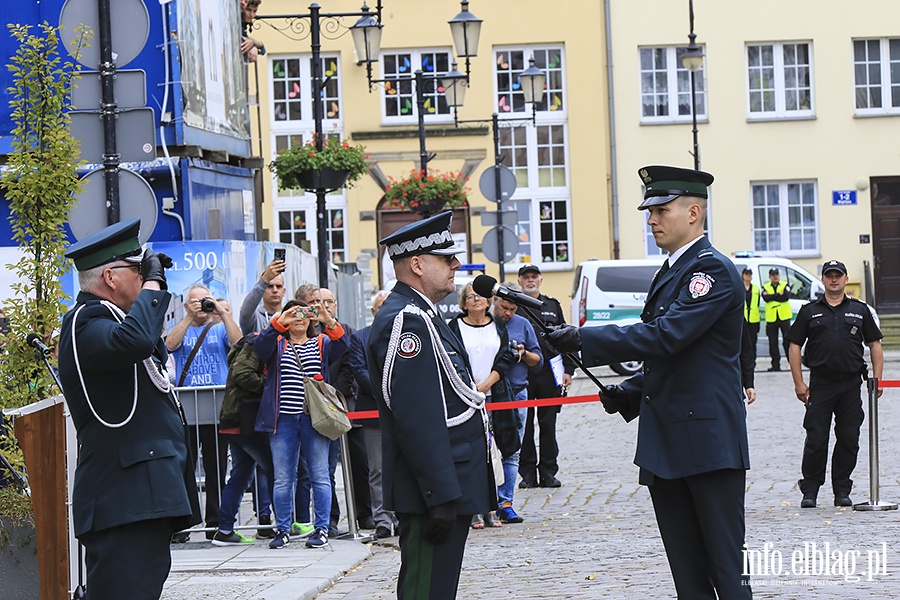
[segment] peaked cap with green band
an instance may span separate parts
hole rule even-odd
[[[642,168],[637,172],[645,187],[644,200],[638,208],[640,211],[650,207],[665,204],[683,195],[708,198],[708,186],[713,183],[714,178],[711,174],[701,171],[668,166],[651,165]]]
[[[142,258],[141,244],[139,238],[140,222],[139,218],[132,218],[106,227],[71,245],[65,253],[66,257],[74,261],[76,270],[84,271],[118,260],[140,263]]]

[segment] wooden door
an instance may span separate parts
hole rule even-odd
[[[422,219],[421,215],[414,212],[391,209],[384,209],[382,205],[384,201],[382,200],[377,208],[376,226],[377,236],[379,240],[395,232],[405,225]],[[471,242],[469,232],[469,207],[465,205],[453,209],[453,217],[451,225],[451,234],[465,234],[467,254],[471,254]],[[378,244],[379,284],[383,287],[387,280],[393,279],[393,273],[385,273],[385,264],[384,247]]]
[[[870,179],[872,206],[872,222],[874,265],[874,282],[877,311],[883,314],[900,313],[900,177],[880,177]]]

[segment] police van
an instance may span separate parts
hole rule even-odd
[[[570,312],[573,323],[581,327],[613,325],[627,325],[639,322],[651,281],[665,258],[660,257],[652,259],[618,260],[591,260],[580,263],[575,271]],[[790,308],[795,316],[803,304],[824,294],[824,287],[819,278],[786,258],[749,256],[745,253],[740,253],[732,259],[739,274],[747,267],[753,271],[753,283],[760,286],[769,281],[769,271],[774,268],[780,271],[780,280],[789,283],[791,290]],[[608,365],[618,374],[629,375],[638,372],[642,366],[642,361],[630,361]],[[760,311],[764,314],[764,302],[760,297]]]

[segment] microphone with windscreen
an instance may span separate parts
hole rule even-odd
[[[490,298],[494,296],[508,301],[520,306],[540,310],[543,308],[543,302],[526,294],[510,290],[502,286],[493,277],[483,274],[476,277],[472,283],[473,290],[479,295],[486,298]]]
[[[31,347],[35,348],[41,352],[43,356],[50,356],[52,353],[51,349],[46,346],[38,335],[34,333],[31,333],[26,336],[26,344]]]

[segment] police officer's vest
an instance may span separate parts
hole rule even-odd
[[[759,286],[755,284],[751,284],[750,293],[750,298],[749,307],[746,300],[744,304],[744,319],[749,323],[759,323],[761,319],[760,314],[759,307],[760,291]]]
[[[788,301],[783,302],[773,301],[768,301],[765,305],[765,310],[766,322],[770,322],[790,320],[792,316],[792,310]],[[788,284],[782,280],[778,285],[777,289],[774,290],[771,282],[764,284],[763,289],[767,294],[782,294]]]

